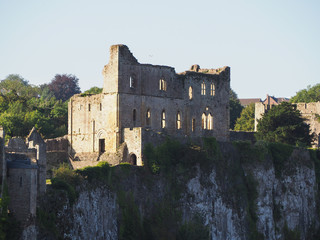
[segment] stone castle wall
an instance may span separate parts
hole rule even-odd
[[[130,149],[135,149],[138,165],[142,164],[141,158],[144,141],[143,136],[138,128],[149,128],[156,132],[163,132],[168,135],[174,137],[181,135],[196,138],[203,136],[213,136],[222,141],[227,141],[229,137],[229,102],[230,80],[230,68],[226,67],[218,69],[201,69],[196,65],[192,66],[191,70],[179,74],[175,72],[174,68],[166,66],[157,66],[149,64],[140,64],[125,45],[116,45],[111,47],[109,63],[103,68],[104,82],[103,93],[89,96],[76,95],[69,101],[69,112],[68,135],[71,155],[99,152],[99,159],[107,154],[114,154],[118,151],[121,144],[126,143],[130,154]]]
[[[30,166],[30,168],[22,168],[10,167],[8,170],[7,184],[8,186],[8,193],[10,197],[9,208],[10,212],[12,212],[16,219],[26,226],[35,219],[36,215],[37,188],[37,166]]]

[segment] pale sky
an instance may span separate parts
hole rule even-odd
[[[178,73],[189,69],[191,65],[198,64],[203,68],[218,68],[226,65],[231,67],[231,86],[240,98],[265,98],[266,94],[282,97],[290,97],[300,90],[320,82],[319,72],[320,68],[320,0],[207,0],[187,1],[163,0],[159,1],[145,0],[120,0],[114,1],[101,0],[0,0],[0,81],[10,74],[19,74],[31,84],[37,85],[50,82],[55,74],[72,74],[77,75],[82,92],[93,86],[103,87],[102,69],[109,61],[109,47],[113,44],[126,44],[140,63],[173,66]]]

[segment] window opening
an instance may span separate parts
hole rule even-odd
[[[176,124],[176,128],[178,129],[181,129],[181,115],[179,111],[177,114]]]
[[[192,120],[192,132],[194,132],[196,128],[196,123],[194,117]]]
[[[159,80],[159,90],[166,91],[167,87],[166,89],[166,82],[163,78]]]
[[[202,116],[202,129],[207,129],[207,118],[205,113],[203,113]]]
[[[189,100],[192,100],[193,96],[193,89],[190,85],[189,90]]]
[[[211,113],[209,113],[208,118],[208,128],[209,130],[213,130],[213,115],[212,117]]]
[[[201,95],[206,95],[206,87],[204,82],[202,82],[201,85]]]
[[[130,88],[134,88],[135,86],[135,81],[133,77],[131,75],[129,79],[130,83]]]
[[[99,139],[99,154],[101,154],[105,152],[105,139]]]
[[[135,154],[131,154],[130,156],[129,163],[133,165],[137,165],[137,158]]]
[[[151,113],[149,108],[146,113],[146,125],[149,126],[151,121]]]
[[[210,91],[210,95],[213,96],[215,95],[215,86],[212,82],[211,84]]]
[[[102,111],[102,103],[100,103],[100,111]]]
[[[88,111],[91,111],[91,106],[92,105],[88,104]]]
[[[165,113],[165,112],[163,109],[161,116],[161,128],[165,128],[166,127],[166,123],[165,116],[166,118]]]

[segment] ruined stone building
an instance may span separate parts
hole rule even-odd
[[[5,135],[4,131],[0,126],[0,152],[1,150],[0,162],[1,170],[0,175],[2,189],[1,194],[4,193],[3,189],[6,184],[10,200],[8,208],[13,215],[22,225],[24,227],[30,226],[35,224],[37,197],[46,192],[46,147],[45,143],[38,132],[33,128],[25,141],[21,138],[14,138],[10,139],[6,147],[4,143]]]
[[[148,142],[156,143],[160,136],[171,136],[176,138],[193,139],[205,136],[213,136],[222,141],[229,140],[229,101],[230,79],[230,68],[226,67],[215,69],[202,69],[197,65],[193,65],[190,70],[177,74],[173,67],[144,64],[140,64],[125,45],[115,45],[110,47],[110,57],[109,62],[103,69],[104,84],[103,93],[89,96],[80,94],[73,96],[69,102],[68,131],[68,136],[71,148],[70,152],[74,159],[79,161],[74,161],[74,167],[84,166],[79,163],[88,159],[100,160],[109,155],[108,161],[114,164],[118,164],[121,158],[117,158],[117,154],[128,159],[132,164],[143,165],[142,152],[144,145]],[[86,165],[91,165],[87,161]]]

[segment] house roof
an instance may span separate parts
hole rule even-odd
[[[241,105],[243,106],[247,106],[251,104],[252,103],[261,102],[261,99],[259,98],[250,98],[246,99],[239,99]]]

